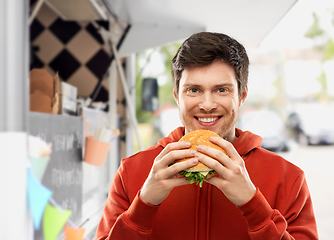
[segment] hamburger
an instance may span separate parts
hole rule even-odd
[[[210,141],[210,137],[220,137],[219,135],[211,131],[207,130],[199,129],[201,130],[196,130],[189,132],[182,137],[179,141],[186,141],[191,143],[190,149],[197,151],[197,146],[202,145],[217,149],[221,151],[227,155],[226,151],[217,145]],[[200,161],[198,164],[188,169],[179,172],[179,175],[186,177],[186,180],[190,181],[190,184],[195,183],[201,187],[203,186],[203,181],[208,179],[214,176],[214,170],[202,163]],[[176,160],[175,163],[186,161],[192,158],[183,158],[185,159]]]

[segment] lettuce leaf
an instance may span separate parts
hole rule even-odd
[[[179,175],[182,176],[186,177],[186,180],[190,181],[190,184],[196,183],[197,186],[198,184],[201,188],[203,184],[203,181],[207,179],[207,176],[214,173],[214,170],[212,170],[205,176],[199,172],[188,172],[183,170],[179,172]]]

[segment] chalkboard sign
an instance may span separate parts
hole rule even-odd
[[[71,210],[72,214],[70,220],[75,223],[79,223],[81,221],[82,209],[82,191],[83,187],[82,160],[83,159],[82,152],[84,141],[84,119],[79,117],[58,115],[30,112],[29,115],[29,134],[33,136],[37,136],[44,140],[48,143],[52,143],[52,153],[49,162],[42,180],[42,184],[53,192],[52,197],[61,208]],[[43,239],[42,226],[41,226],[40,230],[35,232],[35,239]]]

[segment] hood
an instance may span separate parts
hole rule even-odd
[[[239,154],[241,156],[245,156],[251,151],[256,148],[260,148],[262,144],[262,138],[259,136],[249,131],[243,131],[239,129],[236,129],[236,133],[237,139],[233,144],[233,145]]]
[[[170,143],[179,141],[184,134],[185,130],[185,128],[183,127],[178,127],[173,131],[166,137],[158,141],[158,145],[162,146],[164,148]]]
[[[259,136],[249,131],[243,131],[239,129],[236,128],[236,133],[237,139],[233,144],[233,145],[239,154],[241,156],[245,156],[251,151],[256,148],[257,148],[261,147],[262,143],[262,138]],[[185,129],[184,127],[178,127],[167,136],[169,137],[162,138],[162,139],[158,141],[158,144],[164,148],[168,144],[172,142],[177,142],[184,135]]]

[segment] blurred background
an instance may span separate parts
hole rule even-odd
[[[141,0],[29,0],[0,0],[0,32],[4,37],[0,38],[0,138],[4,144],[0,144],[0,151],[10,156],[1,169],[0,191],[4,193],[0,207],[5,214],[0,225],[0,232],[8,232],[6,239],[12,239],[12,232],[22,228],[21,239],[29,233],[29,217],[26,210],[26,146],[25,135],[20,136],[22,141],[18,144],[16,132],[33,133],[35,129],[48,142],[55,144],[65,122],[71,122],[63,132],[73,131],[78,122],[83,123],[83,115],[90,126],[76,132],[79,143],[75,145],[84,156],[84,138],[88,128],[91,135],[98,126],[118,130],[117,138],[112,140],[106,160],[102,166],[95,166],[82,161],[82,156],[73,157],[69,151],[60,156],[54,147],[50,162],[59,165],[59,169],[66,170],[68,164],[77,163],[80,179],[76,196],[64,187],[56,192],[57,187],[43,179],[42,183],[53,190],[55,198],[59,196],[64,208],[71,208],[66,201],[76,202],[72,210],[78,210],[76,215],[71,217],[71,221],[86,228],[87,239],[93,239],[107,197],[110,184],[122,158],[149,147],[181,125],[172,93],[171,60],[184,39],[198,31],[214,31],[226,33],[244,45],[250,58],[249,91],[246,101],[240,109],[237,127],[262,136],[264,148],[277,153],[304,170],[314,204],[320,239],[325,240],[334,239],[334,208],[331,204],[334,200],[334,85],[334,0],[265,0],[237,0],[233,1],[223,0],[167,0],[163,1]],[[30,84],[36,80],[32,74],[37,68],[49,76],[41,80],[40,85],[48,84],[47,109],[34,109],[34,103],[47,103],[41,98],[34,98],[40,89],[34,91]],[[42,230],[34,233],[36,239],[43,239]],[[32,120],[39,116],[45,127]],[[58,122],[54,123],[43,120],[44,116]],[[59,82],[63,89],[55,93]],[[10,188],[5,184],[11,182]]]
[[[334,219],[334,208],[331,204],[334,200],[334,138],[334,2],[327,0],[316,1],[308,0],[299,0],[256,48],[247,48],[250,60],[249,89],[248,97],[240,110],[237,126],[243,130],[249,130],[263,137],[263,147],[271,151],[278,153],[304,170],[312,196],[319,229],[320,239],[333,239],[334,233],[332,226]],[[178,117],[178,110],[172,95],[172,81],[170,71],[170,63],[181,42],[147,50],[136,55],[136,113],[142,140],[145,147],[149,147],[162,137],[167,135],[175,128],[182,125]],[[158,85],[158,106],[156,111],[143,111],[142,94],[142,83],[144,78],[156,78]]]

